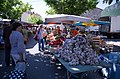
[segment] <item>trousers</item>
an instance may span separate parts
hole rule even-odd
[[[41,43],[42,45],[42,49],[44,52],[44,39],[38,39],[38,43],[39,51],[41,50]]]

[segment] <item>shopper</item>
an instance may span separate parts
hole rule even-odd
[[[47,40],[46,42],[47,36],[48,32],[47,34],[47,28],[45,27],[43,31],[43,36],[45,45],[47,45]]]
[[[38,43],[39,51],[44,51],[44,45],[43,32],[43,25],[40,25],[37,32],[38,40],[39,45]],[[42,50],[41,47],[41,43],[42,45]]]
[[[17,67],[17,63],[18,61],[22,61],[25,60],[25,49],[24,40],[23,36],[21,32],[22,28],[22,24],[18,22],[14,22],[12,25],[12,34],[11,32],[10,36],[9,40],[10,38],[11,50],[11,55],[13,58],[16,65],[16,69]]]
[[[14,21],[15,20],[11,20],[10,23],[10,25],[6,24],[2,25],[4,26],[3,29],[4,27],[3,32],[3,37],[5,44],[4,48],[5,52],[5,66],[10,66],[10,57],[12,60],[12,66],[16,65],[15,64],[13,60],[10,56],[11,47],[9,37],[11,33],[11,25]]]
[[[24,40],[24,44],[26,45],[28,40],[28,35],[27,31],[26,26],[23,26],[22,28],[22,32]]]
[[[68,34],[66,26],[65,27],[63,30],[63,33]]]
[[[2,25],[4,26],[3,33],[3,37],[5,44],[4,43],[5,47],[4,45],[5,55],[5,64],[6,66],[10,66],[10,50],[11,48],[9,40],[10,32],[11,34],[10,26],[6,24]]]

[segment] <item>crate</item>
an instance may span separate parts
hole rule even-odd
[[[120,61],[120,52],[112,52],[106,55],[106,57],[114,63],[119,63]]]
[[[101,39],[98,37],[92,37],[93,43],[96,45],[100,45],[100,43]]]

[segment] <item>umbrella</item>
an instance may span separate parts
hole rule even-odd
[[[110,25],[110,22],[102,21],[92,21],[90,22],[77,22],[73,25],[78,26],[92,26],[105,25]]]
[[[76,26],[82,26],[82,22],[77,22],[73,25]]]
[[[89,23],[85,22],[77,22],[73,25],[78,26],[98,26],[98,25],[92,22],[87,22]]]
[[[110,25],[110,22],[102,21],[94,21],[95,24],[100,25]]]

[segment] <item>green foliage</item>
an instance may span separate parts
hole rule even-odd
[[[28,22],[35,24],[42,24],[43,22],[40,16],[38,16],[34,14],[30,15],[29,15],[27,19],[27,23]]]
[[[43,22],[40,18],[36,23],[37,25],[42,24],[43,24]]]
[[[48,11],[46,11],[47,14],[51,14],[52,15],[56,14],[55,10],[52,8]]]
[[[47,4],[47,5],[51,7],[51,10],[46,12],[48,13],[48,14],[52,12],[53,14],[52,10],[53,11],[57,14],[68,14],[75,15],[79,15],[83,13],[87,10],[93,9],[96,8],[97,3],[98,5],[98,0],[44,0]]]
[[[2,17],[3,18],[16,19],[20,19],[21,16],[23,12],[29,11],[29,10],[33,9],[31,5],[27,3],[25,4],[20,0],[0,0],[0,13]]]
[[[103,3],[108,3],[109,5],[114,1],[112,0],[103,0]],[[118,1],[120,0],[116,0],[116,4]]]

